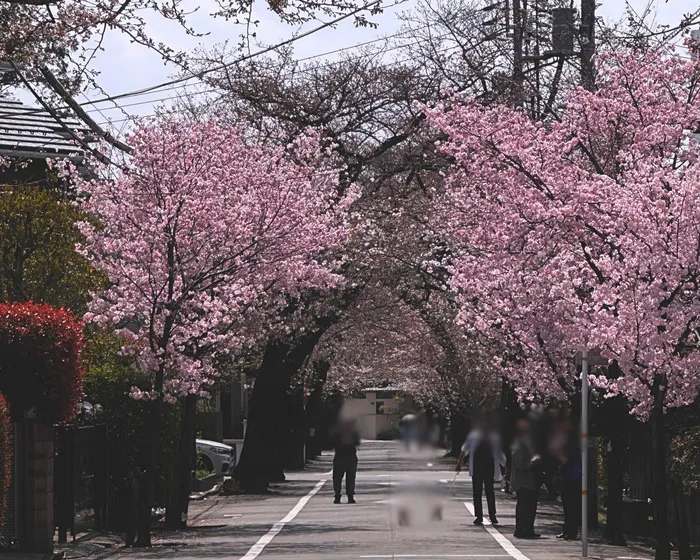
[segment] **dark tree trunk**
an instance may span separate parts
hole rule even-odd
[[[669,497],[667,479],[667,432],[663,405],[665,398],[664,392],[660,387],[658,381],[655,385],[655,400],[651,415],[653,459],[653,479],[654,492],[653,501],[656,545],[655,560],[670,560],[669,508]]]
[[[607,520],[603,537],[612,544],[624,546],[626,542],[622,533],[623,511],[623,486],[625,447],[624,431],[616,435],[612,435],[609,439],[610,446],[607,455],[606,465],[607,473]]]
[[[188,509],[192,483],[192,477],[196,452],[196,411],[197,395],[188,395],[183,400],[181,407],[180,437],[178,447],[178,458],[175,464],[173,488],[166,512],[166,524],[168,528],[179,529],[187,526]]]
[[[255,376],[255,382],[249,405],[247,430],[240,459],[234,473],[235,478],[244,490],[254,492],[264,491],[270,482],[284,480],[281,449],[281,444],[288,432],[286,425],[287,402],[291,379],[310,354],[326,329],[322,328],[305,336],[293,346],[280,342],[269,343],[265,351],[262,362]]]
[[[304,404],[304,386],[299,387],[295,387],[288,400],[287,426],[286,430],[287,436],[282,439],[281,443],[284,450],[284,468],[292,470],[300,470],[304,468],[305,460],[305,448],[307,428]]]
[[[467,411],[462,407],[455,407],[450,412],[450,426],[451,448],[449,455],[454,457],[458,457],[469,430],[469,421]]]
[[[604,533],[604,537],[609,543],[622,546],[626,544],[623,534],[623,495],[626,447],[627,424],[629,417],[628,405],[623,397],[619,396],[606,400],[600,408],[601,421],[599,423],[609,443],[605,464],[607,479],[607,519]]]
[[[307,459],[319,456],[322,452],[321,421],[323,401],[323,388],[331,365],[326,361],[322,361],[315,361],[313,365],[314,383],[307,402],[306,409],[306,414],[308,430],[307,434],[306,453]]]
[[[157,457],[158,439],[160,435],[160,427],[162,416],[163,404],[162,391],[157,398],[150,403],[148,416],[150,421],[147,437],[148,442],[145,468],[140,477],[139,486],[139,502],[137,528],[137,538],[134,546],[141,547],[151,547],[151,514],[155,500],[155,488],[157,480]]]

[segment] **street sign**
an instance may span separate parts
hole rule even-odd
[[[598,349],[593,349],[588,351],[588,366],[606,366],[610,362],[606,358],[602,357]],[[578,351],[575,356],[575,362],[576,366],[582,366],[582,352]]]

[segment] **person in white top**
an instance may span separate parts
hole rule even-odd
[[[494,483],[502,481],[502,468],[506,463],[506,458],[501,445],[501,440],[495,425],[495,420],[488,421],[480,420],[469,434],[463,444],[456,468],[457,472],[461,471],[464,459],[468,457],[469,473],[472,477],[474,510],[475,515],[474,524],[479,525],[483,524],[482,490],[485,491],[487,501],[489,517],[492,524],[497,524]]]

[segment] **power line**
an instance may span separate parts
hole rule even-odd
[[[152,100],[148,100],[120,106],[123,107],[127,107],[151,104],[152,103],[177,99],[178,95],[174,95]],[[413,57],[404,59],[396,60],[381,65],[382,68],[386,68],[408,62],[414,61]],[[100,124],[110,124],[126,122],[130,120],[130,117],[120,119],[101,121]],[[456,45],[445,49],[435,51],[440,54],[444,54],[456,49],[461,49],[461,46]],[[199,92],[197,93],[200,95],[204,95],[210,93],[215,93],[223,90],[217,88],[213,88]],[[310,73],[311,68],[295,72],[298,74],[305,74]],[[353,60],[361,60],[360,56]],[[110,108],[106,110],[113,110],[117,108]]]
[[[277,44],[238,58],[230,62],[221,64],[221,65],[167,81],[156,85],[92,101],[89,104],[101,103],[134,96],[162,89],[162,88],[182,83],[194,78],[198,79],[210,73],[225,69],[229,67],[251,59],[288,45],[334,25],[358,13],[369,9],[381,3],[382,0],[375,0],[334,19],[324,23],[308,31],[290,38]],[[402,2],[404,0],[397,0],[391,7]]]
[[[341,64],[362,60],[363,56],[356,56],[333,61],[310,68],[303,68],[280,74],[280,77],[290,77],[295,74],[304,75],[312,74],[317,69],[329,68]],[[102,108],[103,111],[117,110],[123,108],[143,105],[176,99],[180,96],[172,95],[128,104],[124,104],[114,107]],[[419,40],[410,43],[398,45],[384,50],[382,54],[388,52],[399,50],[422,43],[424,41]],[[354,50],[355,47],[348,47],[343,49],[338,49],[317,55],[294,60],[296,62],[303,61],[346,50]],[[404,63],[414,61],[413,57],[404,59],[395,60],[382,65],[384,68]],[[221,90],[219,88],[211,88],[194,94],[203,95],[209,93],[214,93]],[[446,53],[453,49],[462,48],[456,45],[447,49],[436,51],[439,53]],[[451,36],[451,34],[446,34],[434,38],[437,40]],[[99,111],[96,107],[95,109],[89,109],[88,112]],[[381,39],[384,40],[396,36],[394,35]]]
[[[381,3],[382,0],[373,0],[354,10],[307,31],[276,44],[220,65],[154,85],[127,92],[80,103],[82,107],[108,102],[113,102],[119,99],[141,96],[158,91],[166,91],[175,89],[179,87],[187,87],[187,85],[179,85],[192,79],[199,78],[210,73],[222,70],[291,44],[338,23],[356,14],[369,9]],[[347,48],[349,50],[400,35],[400,32],[390,36],[364,42]],[[306,60],[346,50],[344,48],[299,59]],[[24,114],[29,114],[42,111],[38,109],[28,109]],[[388,9],[404,2],[406,0],[396,0]],[[60,107],[55,110],[66,110],[70,107]]]
[[[302,62],[319,58],[334,54],[356,50],[362,47],[380,42],[388,41],[390,39],[395,38],[413,31],[424,29],[431,26],[426,25],[414,29],[402,31],[389,35],[380,37],[374,39],[324,52],[300,58],[296,58],[294,62]],[[178,85],[170,87],[162,88],[162,91],[166,91],[189,87],[186,85]],[[328,62],[328,66],[341,63],[348,59]],[[407,46],[411,44],[391,48],[386,50],[386,52]],[[95,104],[100,102],[100,100],[89,102]],[[135,94],[135,97],[146,94]],[[227,64],[236,64],[234,62]]]

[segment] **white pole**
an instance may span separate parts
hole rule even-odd
[[[588,456],[589,452],[588,445],[588,396],[589,391],[588,382],[588,351],[583,349],[582,354],[581,393],[581,441],[582,475],[581,486],[582,502],[581,513],[582,517],[581,521],[582,533],[581,537],[582,541],[582,558],[588,558]]]

